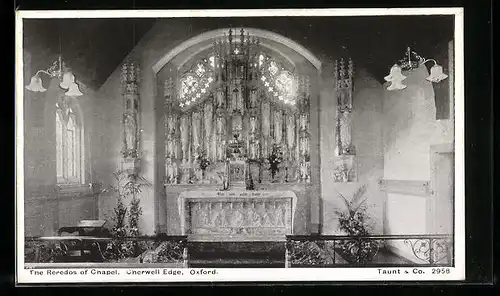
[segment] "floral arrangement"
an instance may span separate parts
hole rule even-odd
[[[208,166],[210,165],[210,161],[206,155],[206,154],[207,153],[203,152],[199,154],[197,158],[197,161],[199,165],[201,170],[204,171],[205,171]]]
[[[344,240],[339,242],[340,252],[347,261],[354,263],[365,263],[372,260],[374,256],[378,253],[379,247],[379,242],[364,238],[367,236],[371,235],[373,223],[371,223],[371,219],[367,212],[367,208],[366,203],[367,199],[363,197],[366,192],[366,185],[363,185],[354,193],[353,198],[349,200],[341,194],[339,194],[347,209],[343,211],[338,210],[337,214],[339,218],[339,227],[342,233],[353,238],[352,240]]]
[[[277,171],[278,173],[279,171],[279,165],[283,160],[283,154],[280,147],[276,144],[274,144],[272,148],[272,152],[270,154],[267,159],[269,163],[269,168],[271,172],[273,179]]]
[[[139,155],[139,151],[136,149],[128,149],[122,148],[121,153],[124,158],[137,158],[141,155]]]

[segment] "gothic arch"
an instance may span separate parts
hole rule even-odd
[[[311,63],[318,72],[321,72],[321,61],[307,49],[293,40],[279,34],[267,30],[252,28],[242,28],[252,36],[260,38],[262,46],[274,49],[274,47],[265,40],[271,40],[281,44],[295,51]],[[230,28],[224,28],[222,29],[218,29],[203,33],[193,37],[183,42],[168,52],[154,64],[152,68],[155,74],[156,74],[171,60],[179,54],[191,47],[202,42],[208,41],[215,38],[219,38],[224,36],[224,34],[228,32]]]

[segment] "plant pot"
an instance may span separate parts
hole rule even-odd
[[[378,242],[364,239],[355,239],[346,241],[339,242],[339,252],[342,258],[349,263],[354,264],[365,264],[372,261],[378,253],[380,247]]]

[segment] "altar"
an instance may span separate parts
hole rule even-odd
[[[223,242],[232,241],[285,241],[286,235],[293,234],[293,222],[297,199],[294,191],[245,191],[186,191],[181,193],[178,198],[178,206],[182,235],[187,235],[189,241]]]

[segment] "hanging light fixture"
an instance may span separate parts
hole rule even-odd
[[[383,78],[387,81],[391,83],[387,89],[390,90],[399,90],[404,89],[407,87],[401,82],[407,78],[407,77],[402,74],[401,71],[401,67],[400,67],[396,64],[391,67],[390,74]]]
[[[407,88],[402,82],[406,77],[400,72],[405,71],[411,71],[428,62],[432,62],[435,64],[431,67],[430,74],[426,79],[427,80],[434,83],[437,83],[447,78],[449,75],[444,74],[441,66],[433,59],[426,59],[422,57],[408,47],[406,52],[406,56],[397,63],[393,65],[388,76],[384,77],[385,80],[392,83],[388,86],[387,90],[399,90]]]
[[[42,78],[41,80],[40,74],[43,73],[51,77],[56,77],[62,80],[59,86],[63,89],[68,91],[64,94],[67,96],[76,97],[84,95],[79,89],[78,85],[75,81],[75,77],[72,72],[65,70],[65,66],[61,56],[55,61],[52,64],[48,69],[42,70],[38,70],[34,76],[30,79],[30,84],[26,86],[26,89],[35,92],[45,92],[47,89],[43,87]]]

